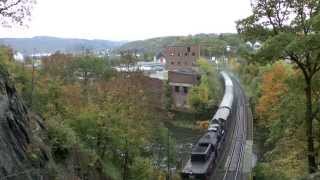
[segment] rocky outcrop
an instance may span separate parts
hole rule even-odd
[[[4,67],[0,67],[0,179],[2,180],[6,179],[15,180],[30,180],[35,179],[37,168],[35,164],[38,164],[38,168],[43,167],[48,157],[42,149],[36,153],[33,152],[35,146],[32,141],[33,137],[30,126],[30,119],[27,109],[18,95],[14,86],[11,82],[8,74]]]

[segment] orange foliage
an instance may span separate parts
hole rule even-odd
[[[75,59],[70,55],[65,54],[61,54],[58,52],[50,56],[43,58],[42,61],[41,60],[43,70],[46,74],[51,76],[52,77],[59,77],[62,79],[66,78],[65,77],[65,70],[66,66],[70,64]]]
[[[289,75],[285,68],[283,64],[279,63],[273,65],[272,69],[264,73],[262,77],[261,90],[261,96],[258,101],[258,103],[256,107],[256,111],[258,115],[260,120],[259,123],[264,126],[268,128],[271,124],[270,121],[276,119],[279,115],[278,111],[277,113],[277,108],[275,108],[280,102],[281,98],[288,90],[288,88],[285,82]]]
[[[73,107],[77,107],[79,108],[82,103],[81,98],[81,86],[78,84],[67,84],[69,85],[65,85],[61,88],[63,88],[63,98],[67,104],[73,106]]]

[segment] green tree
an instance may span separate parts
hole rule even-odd
[[[171,110],[173,101],[172,94],[172,87],[170,86],[168,81],[167,80],[165,84],[164,82],[165,87],[164,85],[164,93],[165,97],[164,104],[165,108],[167,111]]]
[[[59,52],[56,52],[50,56],[43,58],[41,62],[41,68],[40,70],[42,75],[45,75],[53,79],[59,79],[66,83],[70,82],[75,81],[75,78],[73,74],[74,73],[72,68],[71,67],[72,64],[75,59],[72,55],[68,54],[63,54]]]
[[[199,113],[206,113],[206,112],[213,104],[217,103],[218,97],[220,90],[218,87],[218,74],[215,69],[216,68],[205,59],[204,58],[200,58],[197,62],[197,63],[199,67],[201,77],[200,84],[195,86],[191,88],[190,92],[188,95],[188,102],[191,107],[196,111]]]
[[[305,87],[305,95],[306,99],[305,104],[305,120],[307,141],[309,172],[312,173],[317,170],[316,161],[316,155],[314,145],[314,139],[313,122],[318,112],[314,107],[316,102],[313,98],[313,94],[312,90],[315,79],[314,78],[320,69],[320,33],[319,35],[320,28],[319,24],[320,20],[318,13],[319,2],[316,0],[303,1],[299,0],[286,1],[280,0],[255,0],[253,3],[253,15],[237,22],[237,28],[239,33],[247,40],[260,40],[264,41],[263,47],[254,55],[254,59],[259,59],[260,61],[267,62],[279,60],[291,60],[303,74]]]
[[[209,101],[208,90],[209,92],[208,88],[205,83],[202,83],[202,84],[198,86],[192,87],[188,96],[188,103],[195,111],[199,113],[203,113],[206,111],[208,102]],[[203,80],[204,78],[200,79]]]
[[[48,130],[48,136],[49,144],[50,144],[54,159],[59,162],[67,159],[71,152],[72,147],[77,143],[76,137],[73,130],[66,126],[61,122],[57,121],[57,119],[51,119],[47,122]]]
[[[92,86],[94,82],[103,81],[104,81],[111,77],[112,71],[112,70],[108,63],[105,59],[96,57],[89,54],[85,55],[83,55],[76,58],[69,67],[72,70],[67,70],[72,72],[72,76],[79,81],[80,81],[83,87],[84,100],[88,103],[91,99],[90,92],[92,92],[93,91]]]

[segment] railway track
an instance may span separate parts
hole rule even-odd
[[[242,172],[243,160],[245,152],[246,140],[247,116],[248,112],[247,111],[247,107],[246,98],[239,84],[236,80],[233,80],[236,94],[237,94],[237,104],[236,102],[237,110],[235,116],[233,120],[235,120],[235,125],[233,134],[231,144],[225,165],[224,172],[222,179],[225,180],[242,180],[243,178]]]

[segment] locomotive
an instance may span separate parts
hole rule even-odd
[[[187,163],[184,167],[181,173],[182,180],[198,179],[196,180],[208,180],[210,177],[217,162],[220,153],[222,149],[225,137],[226,132],[230,123],[230,116],[234,99],[234,94],[233,83],[230,77],[226,72],[222,71],[220,74],[224,82],[224,95],[218,109],[210,121],[208,129],[206,133],[200,137],[192,149],[190,158]]]

